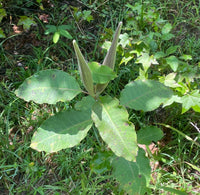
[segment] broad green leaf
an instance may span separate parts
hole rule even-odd
[[[92,108],[95,102],[95,99],[94,98],[90,96],[85,96],[87,97],[83,97],[81,101],[77,102],[75,105],[75,109],[78,110],[82,110],[80,111],[86,110],[84,111],[88,110],[91,110],[92,112]]]
[[[92,111],[92,118],[102,138],[108,145],[111,149],[117,156],[121,156],[130,161],[135,161],[137,153],[137,146],[135,129],[133,124],[128,121],[128,114],[127,110],[123,107],[119,105],[119,101],[116,99],[114,99],[109,96],[103,96],[105,97],[100,97],[100,100],[94,104]]]
[[[125,106],[136,110],[151,111],[159,107],[161,103],[165,102],[168,99],[173,95],[173,93],[169,88],[165,86],[161,83],[157,81],[151,80],[147,80],[143,81],[141,80],[137,80],[126,85],[124,89],[122,91],[120,100],[121,104]]]
[[[163,137],[163,133],[161,129],[154,126],[148,126],[144,128],[141,128],[137,133],[137,139],[139,144],[143,144],[148,145],[152,143],[152,141],[156,142],[162,138]]]
[[[179,61],[175,56],[171,56],[167,58],[166,59],[167,64],[169,64],[173,71],[177,71],[179,63]]]
[[[167,34],[171,31],[172,27],[173,26],[169,23],[167,23],[163,26],[162,30],[162,34]]]
[[[119,35],[120,42],[118,43],[121,44],[123,48],[125,48],[127,44],[128,46],[130,43],[129,37],[127,33],[126,33]]]
[[[3,17],[7,16],[6,10],[2,8],[0,8],[0,23],[2,21]]]
[[[95,96],[94,93],[94,88],[92,74],[89,67],[84,58],[75,40],[73,40],[73,44],[76,55],[78,62],[79,69],[81,78],[84,85],[84,86],[90,95],[93,97]]]
[[[56,43],[57,43],[60,37],[60,32],[55,32],[53,36],[53,42]]]
[[[60,32],[60,34],[65,37],[69,39],[72,39],[72,37],[70,33],[67,31],[62,29],[58,31]]]
[[[143,66],[145,73],[151,65],[152,64],[158,64],[158,63],[154,57],[153,56],[149,56],[149,54],[148,53],[144,53],[137,59],[136,63],[141,63]]]
[[[99,63],[95,62],[92,62],[88,63],[88,65],[91,71],[94,83],[98,83],[103,84],[109,82],[111,80],[112,80],[117,77],[116,73],[110,68],[109,67],[104,65],[100,65]]]
[[[115,63],[116,59],[116,51],[118,43],[119,36],[121,31],[122,26],[122,22],[120,22],[115,33],[113,40],[109,49],[107,53],[105,59],[104,57],[103,65],[105,65],[109,67],[113,70],[114,70]],[[96,87],[96,91],[98,95],[102,93],[106,87],[107,87],[108,83],[104,84],[97,84]]]
[[[173,46],[169,47],[166,51],[166,54],[169,55],[175,53],[179,47],[180,46]]]
[[[6,38],[6,37],[3,30],[2,29],[1,27],[0,30],[0,38]]]
[[[59,70],[43,70],[45,71],[41,71],[26,79],[23,83],[15,92],[15,93],[18,97],[22,98],[27,101],[33,100],[37,103],[45,103],[54,104],[59,101],[68,101],[72,99],[78,94],[82,91],[81,90],[78,84],[74,78],[67,73]]]
[[[200,108],[199,110],[200,106],[200,95],[199,90],[196,90],[194,91],[189,94],[184,95],[181,99],[182,101],[182,113],[186,112],[187,111],[191,108],[195,109],[194,110],[199,112]]]
[[[44,151],[48,153],[56,152],[62,149],[69,148],[70,148],[80,143],[81,140],[84,139],[87,134],[93,123],[91,119],[91,116],[89,112],[81,111],[76,111],[72,110],[70,111],[66,111],[58,113],[58,114],[51,117],[44,122],[33,135],[30,147],[38,151]]]
[[[114,168],[113,172],[113,176],[119,181],[120,188],[121,188],[131,195],[144,195],[145,193],[150,194],[150,189],[146,188],[150,180],[150,176],[151,170],[149,163],[149,159],[145,156],[145,153],[140,147],[139,150],[136,162],[132,162],[128,161],[121,157],[119,159],[119,157],[113,160],[112,164]]]
[[[23,25],[24,30],[29,30],[31,26],[31,25],[35,25],[37,23],[33,20],[34,19],[26,16],[20,16],[20,20],[18,21],[18,25]]]

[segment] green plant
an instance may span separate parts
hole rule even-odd
[[[84,97],[73,105],[71,109],[60,112],[46,120],[38,129],[32,137],[31,147],[38,151],[44,151],[48,153],[56,152],[62,149],[70,148],[78,144],[84,139],[94,123],[101,137],[112,151],[108,153],[104,154],[99,153],[99,156],[95,157],[92,166],[95,173],[95,159],[107,159],[106,163],[102,165],[97,165],[97,173],[99,173],[98,168],[103,166],[104,170],[109,170],[111,165],[113,168],[113,176],[120,182],[120,187],[130,194],[141,194],[150,193],[150,184],[149,186],[151,170],[149,163],[149,159],[145,156],[145,150],[138,148],[138,144],[143,144],[147,145],[153,141],[157,141],[162,138],[163,134],[160,128],[153,126],[147,126],[139,130],[136,136],[134,124],[130,123],[128,112],[125,107],[136,110],[141,110],[145,112],[154,110],[167,100],[171,98],[173,94],[171,90],[163,84],[154,80],[143,79],[128,83],[121,92],[120,97],[120,101],[116,98],[106,95],[102,96],[101,94],[107,86],[110,80],[113,80],[116,76],[114,69],[118,39],[121,31],[122,23],[120,22],[115,34],[113,40],[102,65],[96,62],[87,63],[74,39],[73,43],[78,62],[80,75],[84,86],[87,91],[82,91],[75,79],[67,73],[59,70],[44,70],[37,73],[24,81],[24,83],[14,92],[17,96],[27,101],[33,100],[37,103],[41,103],[55,104],[60,101],[69,101],[82,92],[89,95]]]
[[[45,32],[46,35],[53,33],[53,42],[56,43],[59,41],[61,35],[62,36],[63,36],[69,39],[72,39],[72,37],[68,31],[66,30],[68,30],[72,27],[68,25],[61,25],[57,26],[53,25],[47,25],[46,28],[47,26],[47,30]]]
[[[89,22],[91,22],[93,20],[93,16],[91,15],[91,11],[89,10],[80,11],[77,7],[73,7],[73,12],[74,10],[73,15],[74,17],[77,22],[81,22],[83,20]]]
[[[20,18],[18,22],[18,25],[23,25],[24,30],[29,30],[31,26],[32,25],[36,25],[36,22],[33,20],[34,19],[26,16],[20,16]]]
[[[148,2],[141,3],[135,3],[135,5],[127,4],[128,10],[126,16],[127,23],[125,28],[129,33],[120,34],[119,41],[120,48],[118,52],[122,57],[120,65],[124,64],[126,65],[135,60],[135,64],[141,64],[142,66],[139,70],[139,75],[137,79],[159,79],[160,82],[173,89],[175,93],[168,101],[164,103],[164,107],[175,102],[182,104],[182,114],[191,108],[195,111],[200,113],[200,106],[199,97],[200,97],[198,81],[197,81],[200,77],[199,72],[199,68],[197,65],[191,64],[192,56],[184,54],[183,53],[179,56],[177,55],[180,50],[180,46],[167,43],[175,37],[172,32],[173,26],[169,22],[162,19],[160,15],[152,5]]]

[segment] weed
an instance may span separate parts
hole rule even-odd
[[[113,33],[118,22],[123,20],[124,26],[118,43],[115,71],[119,76],[110,82],[102,95],[110,94],[114,97],[120,98],[120,93],[126,84],[133,80],[139,79],[147,79],[158,80],[165,85],[169,86],[179,98],[176,97],[174,102],[165,103],[166,107],[160,107],[153,112],[136,111],[132,109],[127,109],[129,114],[129,121],[135,124],[136,133],[140,129],[160,123],[159,127],[164,131],[164,139],[149,146],[148,154],[153,170],[150,186],[153,194],[179,193],[175,189],[193,194],[199,194],[199,113],[194,111],[196,105],[190,105],[191,109],[183,113],[184,107],[179,99],[185,97],[195,100],[195,91],[199,90],[199,2],[193,1],[177,0],[173,2],[165,0],[157,1],[130,1],[126,0],[120,1],[97,1],[91,0],[63,2],[59,1],[38,1],[34,3],[26,0],[14,2],[1,0],[0,10],[1,26],[0,32],[1,40],[0,49],[1,47],[0,57],[1,61],[0,74],[0,162],[0,190],[2,194],[21,194],[25,193],[36,194],[122,194],[126,193],[121,190],[117,181],[113,179],[112,172],[107,155],[110,151],[103,141],[97,129],[93,126],[84,140],[73,148],[62,150],[50,155],[36,152],[29,147],[31,138],[35,132],[45,120],[61,111],[71,110],[75,108],[76,103],[84,97],[80,94],[70,102],[60,102],[53,106],[45,104],[38,105],[33,102],[26,103],[16,98],[13,92],[25,79],[42,70],[51,69],[57,69],[66,71],[76,78],[77,82],[82,86],[77,69],[75,57],[71,41],[61,35],[57,44],[52,44],[52,35],[43,35],[47,25],[71,25],[70,33],[73,38],[80,41],[81,50],[87,60],[102,62]],[[26,16],[36,22],[38,26],[32,25],[27,33],[20,27],[21,34],[12,35],[19,32],[13,30],[20,20],[20,16]],[[166,24],[170,30],[171,39],[167,40],[170,34],[163,36],[163,29]],[[42,21],[41,16],[45,17]]]

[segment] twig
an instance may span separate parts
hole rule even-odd
[[[199,129],[194,123],[190,122],[191,125],[195,128],[196,128],[196,129],[200,134],[200,130]]]

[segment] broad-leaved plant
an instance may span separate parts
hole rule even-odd
[[[114,71],[116,54],[116,50],[122,26],[122,22],[120,22],[114,36],[112,43],[102,64],[95,62],[87,62],[82,54],[76,41],[74,39],[73,44],[77,59],[80,74],[82,82],[86,91],[82,90],[76,80],[68,73],[58,70],[43,70],[26,79],[22,84],[15,92],[18,97],[22,98],[26,101],[33,101],[40,104],[44,103],[55,104],[60,101],[65,102],[71,100],[79,94],[83,92],[88,95],[83,97],[80,101],[75,104],[74,110],[66,110],[58,113],[44,121],[34,134],[31,143],[31,148],[40,151],[44,151],[48,153],[57,152],[60,150],[73,147],[80,143],[86,136],[88,132],[94,124],[98,130],[101,137],[105,142],[114,154],[112,158],[113,176],[120,182],[120,187],[130,194],[141,194],[150,193],[149,189],[150,175],[151,171],[148,158],[147,158],[143,149],[138,148],[138,144],[145,144],[147,145],[153,141],[159,140],[162,136],[162,132],[159,128],[152,126],[148,126],[140,130],[136,133],[134,124],[129,121],[129,115],[126,107],[134,110],[151,111],[156,109],[173,95],[171,90],[163,84],[157,81],[145,79],[132,81],[125,86],[120,95],[120,100],[111,95],[101,95],[111,80],[115,79],[117,75]]]

